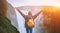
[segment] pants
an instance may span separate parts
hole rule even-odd
[[[32,28],[26,28],[26,32],[28,33],[32,33]]]

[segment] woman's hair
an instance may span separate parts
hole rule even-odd
[[[0,0],[0,15],[5,16],[6,16],[7,8],[7,1],[5,0]]]
[[[32,12],[30,11],[29,10],[28,15],[31,15],[32,17]]]

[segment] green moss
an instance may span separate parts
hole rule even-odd
[[[11,24],[10,20],[5,17],[1,16],[0,17],[0,33],[19,33],[16,28],[12,25]]]

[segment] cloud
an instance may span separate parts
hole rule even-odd
[[[60,0],[15,0],[11,1],[13,0],[8,0],[14,7],[21,6],[29,6],[27,5],[32,6],[36,6],[47,5],[54,5],[60,3]]]

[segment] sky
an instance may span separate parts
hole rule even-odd
[[[55,5],[60,6],[60,0],[6,0],[14,6],[14,7],[23,6],[38,6],[49,5],[47,6],[51,5]]]

